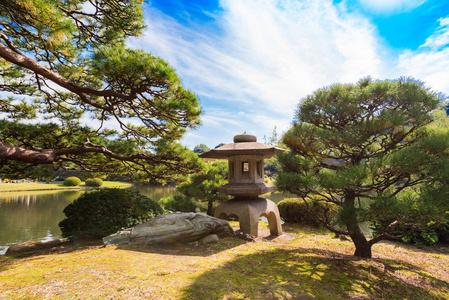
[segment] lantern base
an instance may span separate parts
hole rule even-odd
[[[277,205],[271,200],[263,198],[255,198],[244,199],[240,198],[230,200],[223,203],[216,208],[214,216],[217,218],[227,220],[232,217],[238,217],[241,231],[245,233],[250,234],[256,237],[258,236],[258,224],[260,216],[265,216],[268,220],[271,235],[276,236],[283,235],[279,211]]]

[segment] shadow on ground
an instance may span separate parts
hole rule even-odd
[[[152,253],[170,255],[195,256],[207,257],[239,246],[249,242],[253,242],[274,241],[279,240],[279,242],[285,242],[297,237],[297,235],[287,233],[279,237],[270,235],[270,231],[259,227],[259,237],[255,237],[242,233],[239,228],[234,227],[235,237],[223,238],[218,243],[208,244],[203,244],[199,242],[183,243],[175,242],[168,244],[137,245],[129,246],[118,246],[117,249],[122,250],[143,252],[144,253]]]
[[[118,250],[135,251],[145,253],[151,253],[167,255],[194,256],[198,256],[205,257],[216,254],[223,251],[240,246],[248,241],[238,238],[223,238],[218,243],[210,244],[202,244],[198,242],[184,243],[175,242],[170,244],[150,245],[142,245],[120,246],[117,247]]]
[[[182,299],[319,299],[444,299],[449,293],[449,283],[436,278],[417,267],[409,264],[402,264],[392,260],[362,260],[335,252],[300,248],[292,250],[278,249],[270,251],[264,251],[249,255],[243,255],[211,271],[202,274],[189,286],[184,290]],[[431,294],[430,291],[438,291],[439,294]]]

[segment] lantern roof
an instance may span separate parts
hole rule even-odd
[[[253,135],[250,135],[245,132],[244,134],[236,135],[234,138],[234,143],[230,143],[204,153],[200,154],[199,157],[204,158],[210,158],[221,159],[226,158],[237,155],[261,155],[265,158],[269,158],[273,156],[277,151],[283,151],[285,150],[274,146],[261,143],[257,142],[257,137]]]

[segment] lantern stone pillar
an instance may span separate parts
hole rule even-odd
[[[225,202],[219,205],[215,210],[214,216],[221,219],[228,219],[232,217],[238,217],[242,232],[250,234],[254,236],[258,236],[258,221],[261,216],[266,217],[268,221],[271,235],[277,236],[282,235],[282,230],[279,212],[277,205],[269,199],[260,198],[259,195],[274,191],[275,187],[264,182],[264,168],[263,159],[272,157],[276,151],[281,151],[283,150],[269,145],[257,143],[257,138],[253,135],[244,134],[234,136],[234,142],[209,151],[200,155],[203,158],[228,159],[229,172],[228,177],[228,184],[222,186],[217,188],[218,192],[234,196],[234,199]]]

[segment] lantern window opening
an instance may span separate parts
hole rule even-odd
[[[256,165],[257,175],[260,178],[264,177],[263,176],[263,168],[262,161],[257,161]]]
[[[249,161],[243,161],[242,164],[242,174],[241,174],[243,179],[247,179],[251,178],[250,169],[250,165]]]

